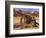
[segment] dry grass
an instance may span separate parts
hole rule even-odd
[[[16,16],[18,17],[13,17],[13,24],[16,25],[22,25],[17,29],[22,29],[20,28],[27,29],[35,29],[39,28],[39,25],[35,25],[38,27],[34,27],[36,26],[32,24],[34,23],[26,24],[28,23],[24,23],[24,19],[23,19],[21,23],[21,18],[25,18],[23,17],[25,16]],[[31,19],[35,19],[40,17],[37,15],[29,14],[25,14],[31,17],[33,18]]]

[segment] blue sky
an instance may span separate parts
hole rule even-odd
[[[21,10],[26,12],[30,12],[39,11],[39,9],[29,8],[15,8],[15,10]]]

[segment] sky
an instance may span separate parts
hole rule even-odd
[[[14,9],[18,11],[19,10],[21,10],[26,12],[30,12],[39,11],[39,9],[29,8],[16,8]]]

